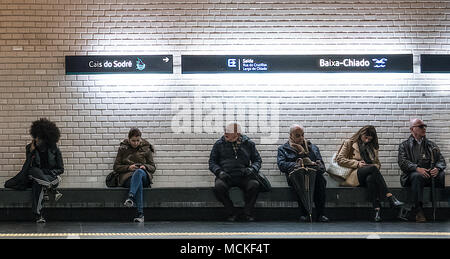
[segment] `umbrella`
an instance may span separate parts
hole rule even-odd
[[[437,220],[436,219],[436,193],[435,180],[433,176],[431,178],[431,196],[433,212],[433,221]]]
[[[316,174],[316,170],[311,168],[302,167],[298,167],[292,171],[289,175],[289,177],[299,197],[301,202],[307,211],[309,216],[310,221],[312,222],[312,213],[313,205],[312,205],[314,197],[314,190]]]
[[[433,212],[433,219],[435,222],[436,216],[436,194],[435,177],[431,176],[431,197]],[[436,164],[436,160],[438,159],[439,152],[440,152],[438,147],[434,147],[431,151],[431,161],[432,159],[431,165],[431,169],[433,169],[434,168]]]

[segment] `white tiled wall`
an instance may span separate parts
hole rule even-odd
[[[214,179],[207,166],[210,148],[221,134],[213,130],[215,125],[234,116],[244,124],[244,129],[256,143],[263,160],[263,169],[276,186],[286,186],[285,180],[276,167],[276,148],[286,141],[290,123],[302,123],[306,128],[306,137],[319,146],[327,163],[342,141],[365,124],[376,125],[380,137],[382,170],[390,187],[399,186],[399,170],[396,162],[398,144],[409,136],[408,119],[419,116],[429,124],[428,136],[440,146],[448,162],[450,157],[450,74],[419,74],[419,54],[450,54],[449,14],[450,1],[357,1],[339,0],[305,1],[283,0],[235,1],[229,0],[151,1],[101,0],[0,0],[0,184],[18,172],[24,160],[24,147],[30,140],[28,129],[33,120],[46,117],[56,122],[62,131],[60,146],[63,153],[66,170],[62,187],[104,187],[104,177],[111,171],[118,145],[130,128],[136,126],[142,129],[144,137],[155,144],[157,169],[153,187],[212,186]],[[182,75],[180,66],[182,54],[326,54],[367,54],[371,53],[414,54],[414,74],[286,74],[254,75]],[[142,54],[172,54],[174,58],[174,75],[121,75],[65,76],[64,57],[68,55],[96,55]],[[184,128],[175,127],[183,122]]]

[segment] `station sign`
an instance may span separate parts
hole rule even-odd
[[[93,55],[91,56],[65,56],[65,64],[66,74],[93,74],[138,73],[142,73],[169,74],[173,73],[173,55],[120,55],[116,56],[108,55]]]
[[[372,54],[368,55],[182,55],[182,74],[208,73],[325,73],[389,73],[413,73],[413,54]]]
[[[421,67],[421,73],[450,73],[450,55],[425,54],[421,54],[423,55],[420,55]]]

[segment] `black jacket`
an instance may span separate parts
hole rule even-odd
[[[411,135],[407,140],[403,142],[399,145],[398,156],[398,164],[402,170],[402,174],[400,179],[402,186],[405,186],[411,172],[415,172],[418,166],[419,161],[417,161],[416,157],[419,157],[415,154],[413,154],[414,151],[413,147],[414,141],[414,137]],[[431,159],[431,155],[434,150],[435,156],[435,163],[431,166],[438,168],[440,172],[446,169],[446,163],[444,158],[439,150],[438,146],[433,142],[424,137],[423,141],[424,141],[426,156],[427,158]]]
[[[295,165],[298,158],[300,157],[297,151],[290,146],[289,142],[286,142],[285,144],[278,147],[277,160],[277,164],[280,171],[285,174],[289,185],[290,183],[288,176],[293,169]],[[308,155],[309,159],[314,162],[318,160],[320,161],[317,172],[321,174],[325,173],[325,165],[324,163],[318,147],[307,140],[307,144],[310,151]]]
[[[49,175],[55,178],[59,175],[64,173],[64,167],[63,162],[62,155],[59,149],[56,145],[47,149],[47,167],[43,168],[38,150],[34,149],[31,153],[30,150],[31,144],[26,145],[26,159],[23,165],[21,171],[17,175],[5,182],[5,188],[11,188],[21,190],[31,187],[31,181],[28,176],[28,173],[31,168],[34,167],[40,168],[44,173],[44,174]]]
[[[236,157],[233,148],[232,143],[226,141],[223,135],[214,145],[211,151],[209,162],[209,170],[217,176],[221,172],[219,171],[224,171],[232,176],[240,176],[245,175],[245,170],[249,167],[253,168],[255,172],[259,172],[262,162],[260,155],[257,150],[254,142],[250,140],[246,135],[242,135],[242,141]]]

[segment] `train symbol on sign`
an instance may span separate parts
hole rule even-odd
[[[371,60],[375,62],[374,67],[377,68],[384,68],[386,67],[386,63],[388,59],[387,58],[383,58],[379,59],[374,58],[374,59]]]
[[[146,65],[138,56],[137,58],[136,65],[136,69],[142,71],[145,69]]]

